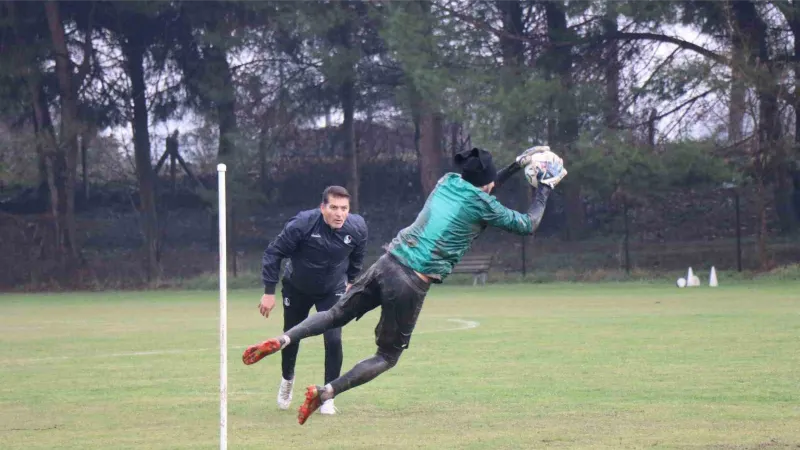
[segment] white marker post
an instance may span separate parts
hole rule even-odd
[[[219,250],[219,297],[220,317],[219,326],[220,348],[220,450],[226,450],[227,446],[227,267],[226,198],[226,164],[218,164],[217,168],[218,174],[218,206]]]

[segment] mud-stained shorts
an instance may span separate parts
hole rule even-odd
[[[385,253],[365,272],[356,280],[351,288],[336,306],[342,309],[346,316],[358,319],[376,307],[381,306],[381,318],[375,330],[377,347],[385,351],[401,351],[409,347],[411,337],[430,285],[418,277],[413,270],[401,264],[391,254]]]

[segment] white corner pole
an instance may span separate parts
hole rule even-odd
[[[219,301],[220,315],[219,320],[220,356],[220,450],[226,450],[227,446],[227,266],[226,197],[226,164],[218,164],[217,168],[218,174],[218,201],[219,245]]]

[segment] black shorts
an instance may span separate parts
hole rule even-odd
[[[337,305],[349,316],[359,319],[369,311],[379,306],[381,307],[381,318],[375,330],[377,348],[387,351],[401,351],[409,347],[411,337],[430,285],[418,277],[413,270],[401,264],[391,255],[387,253],[382,256],[365,272],[356,280],[350,290]]]
[[[286,311],[291,311],[296,315],[302,315],[303,318],[307,317],[312,306],[316,308],[317,312],[326,311],[335,305],[344,295],[345,291],[345,287],[343,284],[340,288],[328,293],[320,295],[314,295],[305,293],[296,288],[289,280],[283,279],[282,282],[281,300]]]

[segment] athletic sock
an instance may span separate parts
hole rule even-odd
[[[320,400],[323,402],[333,398],[334,396],[334,391],[330,384],[328,384],[323,387],[321,392],[320,393]]]

